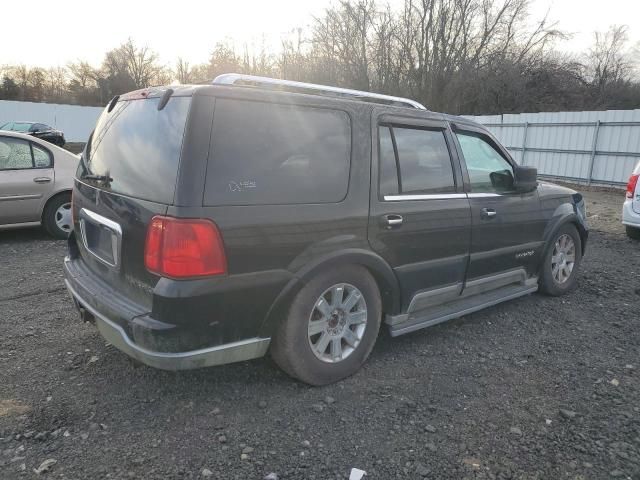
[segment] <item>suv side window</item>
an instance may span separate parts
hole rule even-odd
[[[513,169],[511,165],[482,135],[469,132],[459,132],[456,134],[460,144],[470,179],[471,189],[472,192],[486,193],[493,193],[501,191],[493,185],[491,178],[492,172],[498,172],[509,171],[513,178]]]
[[[30,145],[27,141],[20,139],[8,137],[0,137],[0,170],[27,169],[33,168],[33,162]]]
[[[314,203],[334,203],[342,201],[346,197],[349,182],[351,147],[351,128],[349,115],[342,111],[329,109],[217,98],[215,106],[210,154],[206,176],[205,205],[307,204]]]
[[[391,126],[381,126],[379,130],[380,146],[380,195],[401,194],[407,195],[414,194],[434,194],[456,192],[456,186],[452,163],[443,130],[437,130]]]

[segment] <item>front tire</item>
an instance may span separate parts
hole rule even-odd
[[[366,360],[376,341],[381,321],[381,298],[376,282],[365,268],[353,264],[322,272],[305,285],[295,297],[289,309],[287,317],[278,325],[271,346],[271,354],[276,363],[289,375],[311,385],[324,385],[336,382],[355,373]]]
[[[545,294],[552,296],[557,296],[562,295],[572,290],[577,285],[577,274],[581,261],[582,254],[581,239],[575,226],[571,224],[566,224],[560,228],[553,238],[547,252],[544,257],[540,277],[540,291]]]
[[[640,240],[640,228],[636,228],[632,227],[628,226],[625,226],[627,236],[632,239],[635,240]]]
[[[56,196],[49,200],[45,207],[43,214],[42,222],[45,229],[50,235],[57,239],[66,239],[69,235],[73,227],[71,215],[71,193],[63,193]]]

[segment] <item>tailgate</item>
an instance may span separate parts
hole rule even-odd
[[[148,272],[144,264],[144,250],[147,226],[153,216],[166,214],[167,206],[163,204],[131,198],[104,191],[76,180],[73,207],[75,235],[80,254],[88,269],[117,292],[139,304],[147,311],[151,311],[152,295],[158,277]]]

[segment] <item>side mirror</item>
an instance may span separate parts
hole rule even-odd
[[[538,184],[537,177],[537,168],[528,166],[514,166],[514,177],[513,187],[516,192],[521,193],[525,193],[533,191],[537,188]]]
[[[514,178],[510,170],[506,169],[505,170],[495,171],[490,173],[490,178],[493,188],[497,191],[503,192],[514,191]]]

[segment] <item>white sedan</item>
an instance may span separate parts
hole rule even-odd
[[[72,228],[71,203],[71,193],[75,172],[79,161],[79,157],[55,145],[26,134],[0,130],[0,229],[14,228],[41,225],[55,238],[67,238]]]
[[[626,192],[626,198],[623,207],[622,218],[622,222],[625,226],[627,234],[632,239],[640,240],[640,162],[636,166],[629,180]]]

